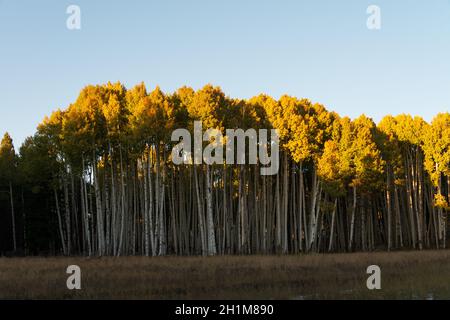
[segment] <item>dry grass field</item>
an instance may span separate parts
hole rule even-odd
[[[0,258],[0,299],[431,299],[450,299],[450,251],[434,251],[412,252],[332,254],[319,255],[273,256],[176,257],[168,257],[74,258],[53,257],[49,258]],[[73,264],[80,266],[82,273],[82,290],[68,290],[66,286],[66,267]],[[366,267],[373,264],[380,265],[382,290],[369,291],[366,287]]]

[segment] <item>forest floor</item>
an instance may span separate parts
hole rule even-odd
[[[88,258],[70,257],[0,258],[0,299],[450,299],[450,251],[409,251],[405,252],[384,252],[337,254],[323,254],[288,256],[235,256],[201,257],[153,257]],[[368,265],[378,265],[381,269],[381,290],[367,290],[366,281],[369,276],[366,272]],[[70,275],[65,272],[69,265],[78,265],[81,269],[81,290],[68,290],[65,283]]]

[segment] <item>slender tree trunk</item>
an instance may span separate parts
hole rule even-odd
[[[80,251],[82,250],[82,245],[79,241],[83,238],[79,236],[78,235],[78,231],[80,230],[79,226],[78,217],[78,209],[77,202],[75,199],[75,181],[74,176],[72,171],[73,169],[71,166],[70,172],[71,196],[71,204],[73,217],[74,225],[74,229],[77,232],[73,232],[73,241],[77,248],[79,252]]]
[[[349,251],[352,251],[353,247],[354,236],[355,218],[356,212],[356,208],[357,194],[356,187],[354,184],[353,189],[353,204],[351,216],[350,236],[349,239]]]
[[[25,256],[29,255],[28,254],[27,234],[27,221],[25,205],[25,200],[23,187],[22,186],[21,195],[22,211],[23,231],[23,247]]]
[[[281,247],[282,238],[281,217],[281,203],[280,191],[281,187],[280,182],[280,175],[281,174],[277,173],[276,178],[276,250],[277,254],[280,251]]]
[[[163,152],[162,176],[159,191],[158,193],[160,197],[159,208],[159,232],[160,240],[159,255],[166,255],[167,246],[166,233],[165,222],[166,224],[165,213],[166,209],[165,198],[165,185],[166,177],[165,154],[165,148]],[[160,165],[160,163],[157,164]]]
[[[402,248],[403,246],[403,229],[401,221],[401,214],[399,200],[398,192],[399,192],[397,185],[394,184],[394,199],[395,203],[396,219],[396,245],[397,249],[398,247]]]
[[[148,184],[149,190],[149,214],[148,212],[149,220],[149,228],[150,240],[152,251],[152,256],[155,256],[157,251],[156,245],[156,241],[154,229],[153,212],[158,210],[153,210],[154,208],[153,190],[152,171],[151,160],[152,162],[152,148],[150,146],[149,150],[149,153],[147,165]]]
[[[284,254],[288,253],[288,200],[289,190],[288,186],[289,180],[288,182],[289,176],[289,166],[288,157],[286,153],[284,157],[283,190],[283,239],[282,244],[283,248],[282,249]]]
[[[143,161],[144,177],[144,215],[143,213],[144,219],[144,255],[149,257],[150,253],[150,249],[149,228],[149,213],[148,192],[148,171],[147,166]],[[149,161],[148,159],[147,162]]]
[[[13,194],[13,190],[12,183],[13,182],[9,181],[9,193],[10,197],[11,215],[12,230],[13,244],[13,251],[16,252],[17,250],[16,230],[15,221],[14,201]]]
[[[227,195],[227,169],[226,165],[224,165],[223,170],[223,177],[222,175],[223,183],[223,190],[222,199],[223,211],[223,215],[222,238],[223,236],[222,243],[222,249],[221,253],[224,254],[226,249],[228,251],[229,247],[227,244],[228,239],[227,238],[227,230],[228,216]]]
[[[206,240],[204,225],[204,218],[203,214],[202,203],[200,195],[199,181],[198,175],[197,168],[194,164],[194,176],[195,186],[197,201],[197,207],[199,227],[201,242],[201,247],[202,255],[207,255],[207,251]]]
[[[367,236],[366,229],[366,214],[365,201],[365,197],[363,197],[362,200],[362,206],[360,207],[361,213],[361,242],[362,250],[363,252],[367,251],[366,240]]]
[[[309,235],[307,219],[306,214],[306,208],[305,189],[304,180],[303,165],[304,164],[300,163],[300,195],[301,203],[300,207],[302,218],[299,222],[303,221],[303,226],[301,225],[299,226],[300,230],[300,247],[302,251],[303,249],[303,238],[305,239],[304,240],[306,251],[308,251],[309,241]]]
[[[334,204],[334,208],[332,214],[332,218],[330,230],[330,237],[329,241],[328,252],[331,252],[333,249],[333,243],[335,236],[334,237],[335,224],[337,207],[337,203],[338,199],[336,197]]]
[[[319,187],[318,186],[318,181],[317,174],[315,168],[313,168],[312,188],[311,195],[310,221],[310,232],[308,248],[309,251],[312,250],[313,245],[316,239],[317,224],[316,205]]]
[[[94,184],[96,208],[97,226],[97,231],[98,251],[98,255],[102,256],[105,254],[104,247],[104,239],[103,216],[103,209],[100,188],[99,183],[99,179],[97,171],[97,164],[96,157],[94,151],[93,158],[93,164]]]
[[[440,207],[437,208],[438,223],[438,227],[439,243],[440,241],[439,247],[444,248],[445,248],[445,229],[444,218],[443,209]],[[437,189],[437,194],[442,195],[442,178],[440,174],[439,173]],[[438,170],[438,163],[436,163],[436,172],[440,172]]]
[[[391,169],[389,165],[388,166],[386,171],[387,173],[387,184],[386,197],[387,217],[387,234],[388,250],[389,252],[392,248],[392,219],[391,198]]]
[[[63,227],[59,203],[58,195],[56,187],[54,187],[54,193],[56,209],[57,216],[61,242],[64,256],[65,255],[67,255],[67,250],[65,237]]]
[[[422,250],[423,248],[423,205],[422,178],[422,174],[423,176],[421,165],[422,165],[421,160],[420,152],[418,148],[416,150],[415,163],[416,173],[414,178],[415,182],[414,192],[415,198],[415,203],[417,207],[416,209],[416,213],[418,233],[418,241],[419,249]]]
[[[114,165],[114,161],[112,159],[111,164],[111,204],[112,210],[111,225],[112,247],[112,251],[113,255],[117,255],[118,248],[117,223],[117,213],[118,209],[117,204],[117,189],[115,185]]]
[[[87,198],[86,182],[84,178],[85,169],[84,156],[82,156],[82,171],[80,183],[81,187],[82,206],[84,221],[85,239],[88,252],[89,256],[92,256],[91,235],[89,217],[89,208]]]
[[[63,182],[64,194],[65,214],[66,229],[67,241],[67,255],[71,255],[71,224],[70,219],[71,216],[69,199],[68,190],[68,186],[67,175],[68,174],[64,173],[64,178]]]
[[[215,236],[213,216],[212,199],[212,185],[210,167],[209,165],[206,165],[206,192],[207,214],[207,218],[208,240],[208,255],[216,255],[216,247]]]
[[[411,187],[411,178],[409,172],[410,163],[409,158],[407,155],[406,166],[406,183],[407,199],[409,218],[410,223],[411,237],[412,247],[416,249],[416,232],[414,215],[413,202]]]
[[[121,196],[121,213],[120,232],[119,241],[118,245],[117,256],[120,256],[123,250],[123,243],[125,228],[125,217],[126,211],[125,209],[126,201],[124,176],[123,161],[122,152],[122,148],[120,145],[119,148],[120,164]]]

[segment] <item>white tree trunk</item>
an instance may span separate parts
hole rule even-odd
[[[122,252],[124,234],[125,222],[125,192],[124,173],[123,166],[122,149],[120,145],[119,147],[120,159],[120,168],[121,190],[121,215],[120,232],[119,241],[118,245],[117,256],[120,256]]]
[[[154,213],[153,206],[153,186],[151,170],[152,171],[151,161],[152,149],[150,146],[149,151],[149,155],[147,165],[148,184],[149,188],[149,210],[148,214],[149,218],[149,226],[150,240],[152,252],[152,256],[156,256],[156,241],[154,232],[153,211]]]
[[[333,207],[331,226],[330,235],[328,251],[331,252],[333,249],[334,234],[335,226],[336,215],[337,203],[337,199],[336,197],[334,204],[334,209]]]
[[[206,191],[207,213],[207,217],[208,239],[208,255],[216,255],[216,249],[215,234],[213,217],[212,198],[212,185],[210,167],[209,165],[206,165],[206,182],[207,186]]]
[[[144,163],[145,159],[141,159],[141,166],[143,166],[144,186],[144,212],[143,216],[144,220],[144,253],[145,257],[150,255],[149,230],[149,213],[148,192],[148,173],[147,171],[148,165]],[[148,163],[149,160],[147,160],[147,164]]]
[[[207,253],[206,239],[204,225],[204,217],[202,208],[202,204],[200,194],[197,169],[195,165],[194,166],[194,180],[196,192],[198,217],[200,233],[201,243],[202,255],[206,255]]]
[[[98,251],[98,255],[102,256],[105,254],[104,247],[104,238],[103,215],[103,209],[100,189],[97,168],[97,163],[96,158],[94,152],[93,159],[94,186],[96,203],[97,230]]]
[[[64,255],[67,255],[67,250],[64,232],[63,229],[61,215],[59,204],[58,194],[57,191],[56,186],[54,189],[54,193],[56,209],[57,214],[58,222],[59,229],[61,242],[63,250]]]

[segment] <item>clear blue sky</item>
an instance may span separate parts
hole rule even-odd
[[[436,113],[450,110],[450,0],[363,0],[257,1],[171,0],[167,1],[45,0],[38,1],[0,0],[0,131],[10,131],[18,148],[26,136],[33,134],[38,123],[53,110],[73,102],[83,86],[121,80],[128,88],[144,80],[149,89],[157,85],[169,92],[183,85],[199,88],[207,83],[218,85],[230,96],[245,98],[264,92],[277,98],[285,93],[323,103],[329,109],[351,117],[364,113],[379,121],[384,114],[410,113],[420,115],[429,121]],[[81,30],[70,31],[66,27],[66,9],[71,3],[81,7]],[[372,31],[366,28],[367,8],[371,3],[381,7],[381,31]]]

